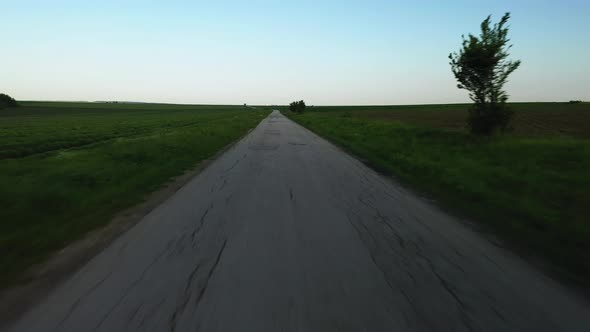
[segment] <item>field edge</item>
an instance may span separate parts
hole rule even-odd
[[[211,164],[229,150],[248,136],[260,123],[250,129],[241,136],[218,151],[212,156],[199,162],[193,167],[187,170],[182,174],[171,178],[158,189],[146,194],[140,203],[131,206],[119,211],[102,226],[90,231],[65,247],[50,254],[48,258],[39,263],[29,267],[14,284],[0,285],[0,327],[8,326],[12,323],[30,307],[45,297],[60,284],[94,258],[121,236],[140,222],[143,218],[169,199],[179,190],[201,173]]]
[[[297,119],[298,114],[294,114],[285,109],[280,109],[281,113],[296,124],[331,143],[336,147],[389,180],[394,182],[418,197],[427,201],[446,213],[450,214],[463,224],[479,234],[489,242],[496,246],[506,249],[511,253],[518,256],[548,277],[557,281],[590,300],[590,281],[586,276],[575,273],[553,261],[550,257],[545,257],[526,245],[515,241],[485,221],[479,221],[468,210],[460,208],[451,201],[442,199],[434,192],[428,190],[410,179],[404,179],[382,165],[377,161],[371,160],[358,154],[353,148],[345,145],[330,137],[307,126]]]

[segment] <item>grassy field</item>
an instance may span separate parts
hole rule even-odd
[[[66,245],[92,229],[105,225],[116,212],[139,202],[150,192],[158,189],[171,178],[195,166],[198,162],[208,158],[258,124],[269,112],[261,110],[249,110],[236,106],[199,106],[144,104],[48,103],[26,102],[19,108],[0,110],[0,260],[0,287],[17,281],[27,267],[46,258],[48,254]]]
[[[302,115],[283,112],[296,121],[350,151],[380,170],[390,174],[412,187],[426,193],[454,212],[485,223],[511,243],[528,252],[548,258],[565,273],[580,280],[590,278],[590,158],[590,104],[525,103],[511,105],[516,114],[513,132],[488,139],[470,136],[464,127],[467,105],[441,105],[378,107],[315,107]]]

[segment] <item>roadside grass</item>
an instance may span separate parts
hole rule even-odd
[[[212,156],[223,147],[242,136],[267,116],[268,111],[253,111],[234,106],[206,106],[127,104],[22,103],[22,108],[0,112],[0,255],[0,288],[24,280],[23,271],[88,232],[107,223],[116,212],[140,202],[149,193],[158,189],[170,179],[193,167],[199,162]]]
[[[532,115],[548,127],[543,138],[539,133],[523,138],[523,133],[487,138],[473,137],[464,130],[449,129],[445,126],[419,126],[396,121],[398,109],[390,116],[383,109],[378,117],[361,110],[341,110],[317,108],[301,115],[284,112],[290,118],[366,160],[374,167],[393,175],[408,185],[428,194],[448,208],[460,214],[485,223],[498,234],[520,249],[547,258],[571,278],[585,281],[590,275],[590,144],[590,139],[556,135],[549,120],[540,112]],[[439,117],[444,117],[446,105],[432,107],[439,110]],[[590,123],[590,112],[586,103],[585,124]],[[576,132],[575,137],[588,137],[588,132]],[[576,124],[574,132],[584,125]],[[420,107],[410,112],[421,112]]]

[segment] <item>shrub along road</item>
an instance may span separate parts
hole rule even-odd
[[[27,313],[12,327],[14,331],[195,331],[523,331],[585,331],[590,322],[590,305],[505,250],[491,243],[440,210],[366,167],[337,148],[275,111],[251,133],[59,287],[42,303]]]

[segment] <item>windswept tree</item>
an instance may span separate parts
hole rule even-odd
[[[507,23],[510,18],[510,13],[506,13],[499,22],[492,26],[490,15],[481,24],[481,32],[479,36],[469,34],[467,38],[463,37],[462,47],[458,53],[451,53],[449,57],[452,71],[459,83],[457,88],[469,90],[469,97],[475,103],[469,112],[468,123],[472,133],[488,135],[499,129],[506,129],[511,121],[512,113],[507,106],[508,95],[503,89],[504,84],[508,81],[508,76],[520,66],[521,62],[508,60],[510,48]]]
[[[290,103],[289,107],[290,111],[297,113],[303,113],[305,110],[306,106],[304,101],[302,100],[298,101],[295,101],[291,103]]]
[[[16,100],[8,95],[1,93],[0,94],[0,109],[10,107],[17,107],[19,106]]]

